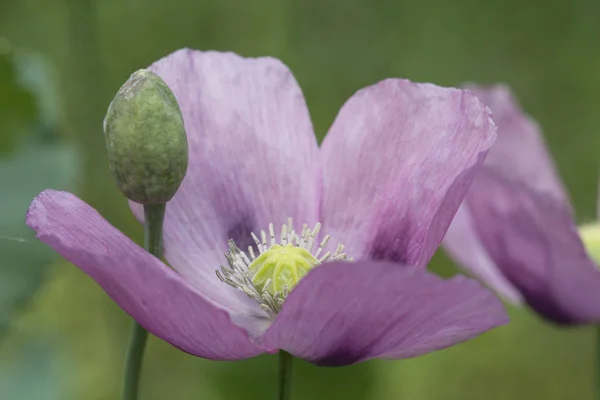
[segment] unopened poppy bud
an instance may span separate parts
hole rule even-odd
[[[118,187],[130,200],[143,204],[158,204],[165,203],[173,197],[180,185],[186,173],[188,162],[188,147],[183,118],[175,96],[165,82],[152,71],[141,69],[132,74],[119,90],[110,105],[104,121],[104,130],[110,165]]]

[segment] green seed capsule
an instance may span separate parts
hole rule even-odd
[[[168,86],[159,76],[148,70],[141,69],[132,74],[119,90],[110,105],[104,121],[104,130],[110,165],[118,187],[130,200],[143,204],[164,204],[173,197],[180,185],[186,173],[188,162],[188,147],[183,118],[177,100]]]

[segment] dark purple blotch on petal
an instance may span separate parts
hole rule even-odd
[[[382,213],[379,219],[380,223],[376,224],[377,230],[375,238],[371,243],[367,259],[390,261],[401,264],[426,266],[433,254],[431,253],[425,256],[421,255],[423,248],[436,249],[441,244],[441,238],[437,236],[431,236],[425,231],[409,216],[400,217],[394,214],[394,208],[389,211]],[[450,223],[459,205],[457,201],[448,202],[438,208],[431,221],[430,231],[443,231]],[[447,199],[457,199],[462,197],[471,183],[477,168],[473,167],[463,170],[449,187],[447,193]],[[485,154],[480,154],[480,162],[484,161]],[[389,221],[399,221],[393,224]]]
[[[413,233],[416,232],[410,220],[407,218],[405,223],[398,226],[380,225],[378,231],[370,245],[370,249],[365,258],[377,261],[389,261],[405,265],[407,265],[411,262],[408,249],[414,239]]]
[[[336,367],[350,365],[354,364],[358,362],[365,357],[365,354],[358,352],[351,346],[345,343],[341,342],[337,346],[333,346],[329,354],[325,355],[319,359],[314,361],[314,363],[321,366]]]
[[[250,245],[256,250],[255,243],[251,236],[252,232],[257,232],[260,230],[254,218],[249,214],[244,214],[236,220],[231,222],[229,227],[227,230],[227,238],[233,240],[239,248],[246,251]],[[226,249],[225,244],[223,249]]]

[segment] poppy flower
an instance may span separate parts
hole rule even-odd
[[[179,190],[167,205],[164,226],[164,256],[171,268],[139,247],[73,194],[46,190],[34,200],[27,214],[27,224],[37,232],[38,237],[94,279],[124,309],[147,330],[185,352],[208,359],[235,360],[283,350],[321,366],[342,366],[373,358],[408,358],[457,344],[507,322],[505,311],[494,293],[464,276],[445,280],[427,271],[425,267],[438,247],[474,175],[494,141],[496,129],[485,106],[468,91],[390,78],[356,92],[343,106],[320,148],[316,140],[304,97],[291,72],[274,58],[243,58],[232,53],[204,52],[182,49],[148,67],[168,84],[179,102],[188,137],[189,166]],[[142,205],[131,203],[134,214],[143,221]]]

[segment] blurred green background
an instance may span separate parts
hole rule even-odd
[[[283,60],[291,68],[304,91],[318,136],[322,138],[344,100],[361,87],[392,75],[449,86],[471,81],[483,83],[506,82],[514,89],[525,109],[541,123],[582,222],[594,218],[598,152],[600,141],[600,1],[588,1],[364,0],[5,0],[0,3],[0,253],[0,399],[13,400],[118,399],[130,319],[84,273],[60,260],[37,242],[23,224],[24,211],[32,197],[45,187],[73,190],[100,211],[112,223],[139,241],[142,232],[110,177],[102,132],[102,119],[111,98],[130,73],[179,48],[231,50],[246,56],[272,55]],[[346,368],[326,369],[299,362],[294,365],[293,399],[592,399],[594,350],[594,328],[561,329],[543,322],[525,310],[511,309],[512,323],[465,344],[416,359],[400,361],[372,361]],[[209,362],[186,355],[151,337],[143,372],[142,399],[267,399],[275,397],[276,356],[265,356],[238,363]],[[444,254],[437,254],[431,268],[448,275],[456,271]]]

